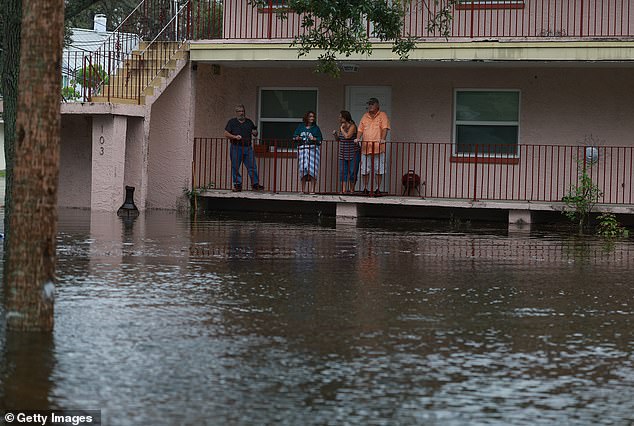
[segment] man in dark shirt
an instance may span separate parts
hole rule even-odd
[[[224,136],[231,142],[230,154],[232,173],[233,191],[238,192],[242,190],[242,177],[240,172],[240,168],[243,162],[251,179],[253,191],[258,191],[263,189],[259,182],[257,167],[253,150],[251,143],[252,137],[256,137],[258,134],[257,128],[251,119],[246,118],[244,105],[236,105],[236,117],[229,120],[225,128]]]

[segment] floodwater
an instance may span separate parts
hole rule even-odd
[[[0,402],[4,408],[101,410],[104,425],[342,424],[501,425],[625,425],[634,423],[634,240],[606,244],[603,240],[538,229],[529,234],[510,234],[505,227],[477,227],[473,224],[441,222],[364,222],[355,227],[336,227],[328,220],[262,217],[234,213],[193,221],[176,213],[152,212],[127,224],[117,217],[77,211],[61,211],[58,242],[58,275],[55,326],[52,336],[0,334]]]

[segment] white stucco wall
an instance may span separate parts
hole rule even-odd
[[[118,115],[93,116],[92,138],[91,143],[92,149],[91,202],[90,206],[92,210],[115,211],[121,206],[124,200],[125,148],[127,133],[127,117]]]
[[[134,200],[137,207],[141,209],[145,208],[144,202],[147,191],[147,187],[144,186],[144,178],[146,162],[144,131],[145,120],[141,117],[128,117],[127,123],[125,159],[124,186],[131,186],[135,188],[134,195]]]
[[[520,144],[563,144],[570,145],[582,143],[586,134],[598,137],[603,145],[625,146],[634,144],[634,96],[634,83],[630,68],[563,68],[549,67],[513,68],[461,66],[452,68],[426,67],[376,68],[361,64],[358,73],[344,73],[337,79],[313,73],[312,68],[297,69],[279,68],[259,69],[222,66],[220,75],[213,75],[210,65],[199,65],[197,72],[195,137],[221,137],[227,120],[234,115],[234,104],[245,103],[247,115],[255,120],[259,87],[317,87],[319,91],[318,122],[322,128],[328,130],[335,125],[339,111],[345,107],[345,90],[347,85],[386,85],[392,87],[392,141],[418,141],[446,143],[451,141],[454,88],[467,88],[517,89],[521,91],[520,120]]]
[[[58,205],[62,207],[90,208],[91,202],[91,179],[92,119],[89,115],[62,115],[59,180]]]
[[[150,124],[148,153],[148,179],[147,208],[172,209],[178,208],[184,201],[183,189],[190,189],[192,149],[193,139],[190,128],[192,121],[192,98],[194,91],[192,87],[192,71],[188,65],[178,75],[152,106]]]

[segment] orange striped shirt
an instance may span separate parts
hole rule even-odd
[[[376,154],[385,152],[386,148],[384,143],[380,143],[382,131],[386,129],[390,131],[390,122],[386,113],[380,110],[374,117],[370,115],[370,113],[366,112],[359,123],[358,132],[363,134],[362,137],[362,154]]]

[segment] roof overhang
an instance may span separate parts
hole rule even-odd
[[[534,63],[542,66],[549,63],[562,65],[577,66],[581,64],[601,64],[634,66],[634,41],[492,41],[485,40],[464,42],[421,42],[410,52],[408,61],[401,61],[393,51],[390,43],[374,43],[371,55],[354,54],[341,60],[348,62],[361,62],[381,66],[392,64],[399,66],[422,65],[420,63],[448,65],[456,63],[490,63],[519,64]],[[298,50],[286,43],[254,42],[233,42],[201,41],[190,43],[190,60],[200,62],[221,63],[227,65],[235,64],[241,66],[297,66],[301,64],[312,66],[321,52],[317,50],[298,58]]]

